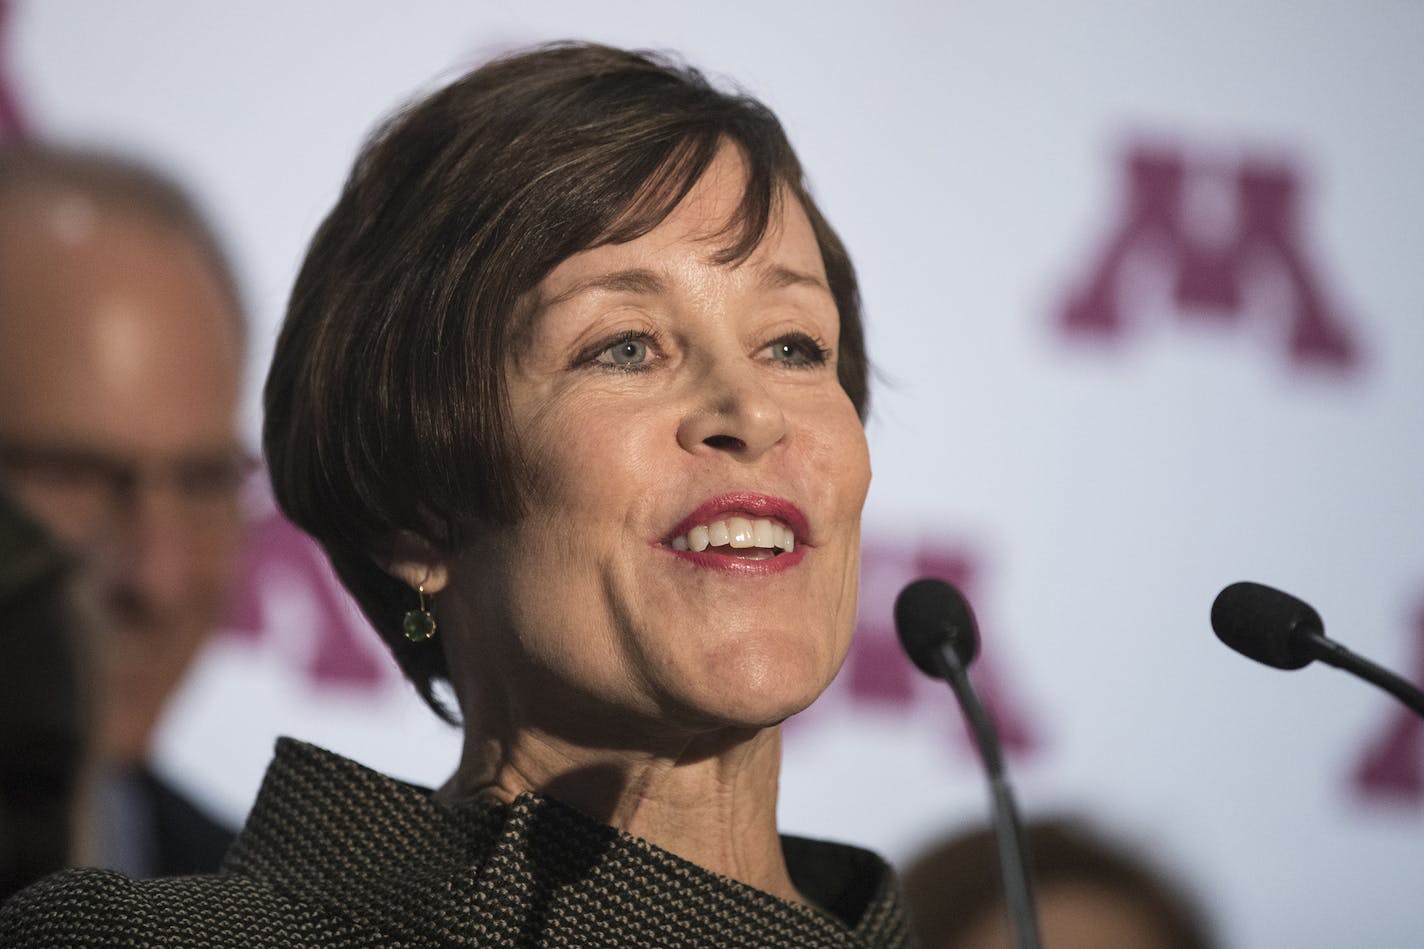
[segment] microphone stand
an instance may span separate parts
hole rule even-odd
[[[940,675],[949,683],[971,727],[987,775],[994,804],[995,827],[1006,906],[1015,931],[1018,949],[1039,949],[1040,945],[1036,910],[1029,882],[1029,874],[1018,812],[1003,760],[1001,748],[993,725],[969,681],[965,667],[947,640],[931,653],[938,661]]]

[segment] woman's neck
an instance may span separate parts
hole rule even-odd
[[[648,841],[695,864],[786,899],[801,901],[789,877],[776,828],[776,804],[780,759],[780,728],[718,731],[687,739],[661,741],[656,748],[592,748],[543,732],[521,729],[507,739],[468,733],[460,768],[437,793],[437,800],[452,805],[482,797],[508,802],[527,790],[552,797],[596,819]]]

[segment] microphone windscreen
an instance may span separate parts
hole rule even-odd
[[[1299,669],[1310,663],[1315,657],[1307,642],[1305,633],[1323,634],[1323,621],[1314,609],[1294,596],[1261,584],[1245,581],[1232,584],[1221,591],[1211,608],[1211,623],[1219,639],[1235,650],[1257,661],[1282,669]]]
[[[898,636],[905,651],[920,670],[933,677],[941,677],[941,660],[939,653],[945,643],[949,644],[966,670],[978,653],[978,636],[975,622],[967,601],[955,587],[937,578],[922,578],[906,586],[897,597],[894,607],[894,618]]]

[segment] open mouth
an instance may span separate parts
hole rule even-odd
[[[795,550],[795,532],[784,523],[774,519],[731,516],[691,527],[687,532],[669,539],[666,544],[677,551],[706,552],[743,559],[756,560],[769,559]]]

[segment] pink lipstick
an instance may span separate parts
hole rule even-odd
[[[805,516],[796,505],[784,499],[752,492],[730,492],[705,501],[686,517],[656,546],[697,566],[755,575],[785,571],[803,559],[809,546],[809,525]]]

